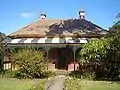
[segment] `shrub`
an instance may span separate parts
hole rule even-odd
[[[43,77],[47,77],[45,78],[56,76],[56,73],[52,71],[45,71],[43,75]]]
[[[1,72],[2,64],[2,45],[0,43],[0,70]]]
[[[68,74],[68,75],[72,77],[77,78],[84,79],[82,78],[87,79],[85,78],[90,79],[94,79],[95,78],[95,74],[92,72],[81,71],[83,70],[79,71],[73,71]]]
[[[46,64],[45,60],[44,53],[42,50],[33,48],[26,48],[18,50],[18,52],[16,53],[14,53],[14,57],[15,65],[16,63],[19,67],[18,68],[17,76],[20,76],[26,78],[26,77],[31,78],[42,78],[44,75],[44,73],[46,69]]]
[[[15,71],[8,70],[0,72],[0,75],[1,77],[10,78],[16,77],[16,73],[18,72]]]
[[[82,74],[82,72],[80,71],[71,71],[68,75],[72,77],[79,78],[81,78]]]

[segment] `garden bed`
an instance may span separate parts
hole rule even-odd
[[[64,90],[120,90],[120,82],[110,81],[96,81],[83,79],[73,78],[69,77],[66,79],[65,86]]]

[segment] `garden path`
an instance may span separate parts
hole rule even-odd
[[[48,81],[46,85],[47,86],[46,90],[63,90],[64,86],[65,79],[65,75],[60,75],[56,76],[56,77],[49,80]]]

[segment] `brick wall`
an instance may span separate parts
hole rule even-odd
[[[68,64],[68,71],[74,71],[74,63],[70,63],[72,64]],[[77,63],[75,63],[75,70],[78,70],[79,68],[79,64]]]
[[[54,70],[58,68],[57,66],[58,64],[57,63],[59,59],[58,58],[58,51],[60,50],[56,49],[51,49],[49,52],[49,60],[50,60],[48,68],[50,69],[48,70]],[[68,70],[69,71],[73,71],[74,69],[74,64],[73,51],[70,49],[66,49],[65,53],[66,51],[66,60],[67,58],[66,64],[67,62],[66,66]],[[76,61],[75,65],[75,69],[76,71],[79,67],[79,65]]]

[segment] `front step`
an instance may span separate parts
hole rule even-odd
[[[54,72],[58,75],[66,75],[71,71],[63,70],[57,70]]]

